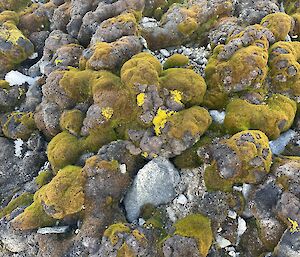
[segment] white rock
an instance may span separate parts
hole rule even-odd
[[[21,158],[22,156],[22,149],[23,143],[24,143],[22,139],[18,139],[14,141],[15,149],[15,156]]]
[[[181,194],[180,194],[176,200],[176,202],[180,204],[185,205],[188,201],[185,195]]]
[[[229,210],[228,213],[228,217],[232,219],[236,219],[237,217],[237,213],[235,211]]]
[[[8,72],[5,77],[5,79],[10,85],[11,86],[17,85],[21,85],[26,82],[30,85],[32,85],[36,82],[36,78],[33,78],[25,75],[17,71],[13,71],[15,70]]]
[[[209,112],[213,120],[214,121],[219,124],[223,124],[224,123],[225,115],[226,115],[224,111],[221,112],[217,110],[210,110]]]
[[[237,233],[238,237],[242,236],[244,234],[247,229],[246,221],[242,218],[240,217],[238,217],[238,224]]]
[[[170,55],[170,53],[165,49],[160,49],[160,53],[165,57],[169,57]]]
[[[220,248],[224,248],[228,246],[232,245],[232,243],[230,241],[219,235],[216,236],[216,241],[218,245]]]
[[[37,231],[38,234],[62,234],[68,232],[69,228],[69,226],[58,226],[56,227],[49,227],[39,228]]]
[[[296,132],[293,130],[288,130],[280,135],[280,137],[275,140],[269,142],[269,143],[272,153],[277,155],[282,153],[284,150],[286,146],[290,141],[294,137],[296,136]]]
[[[38,53],[36,52],[34,53],[30,56],[27,58],[32,60],[37,58],[38,57]]]
[[[175,190],[175,186],[180,182],[180,176],[178,171],[168,159],[161,157],[159,157],[152,160],[145,165],[137,174],[135,178],[131,187],[125,197],[124,202],[125,208],[127,215],[128,220],[131,222],[139,217],[140,212],[140,208],[144,205],[148,203],[152,204],[155,206],[168,203],[173,200],[176,195]]]
[[[120,171],[123,175],[124,174],[127,172],[126,164],[121,164],[120,167]]]

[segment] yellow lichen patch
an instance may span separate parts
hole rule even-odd
[[[142,106],[144,104],[145,100],[145,94],[143,93],[141,93],[137,95],[137,104],[138,106]]]
[[[174,90],[170,92],[172,96],[174,101],[177,103],[182,104],[182,101],[181,103],[183,93],[181,91],[177,90]]]
[[[145,158],[146,158],[150,155],[146,152],[143,152],[141,155]]]
[[[101,112],[101,113],[106,119],[107,120],[111,119],[112,115],[113,117],[114,110],[110,107],[106,107],[102,109]]]
[[[293,219],[288,218],[288,220],[291,224],[290,231],[291,233],[300,232],[300,229],[297,221],[291,220]]]
[[[174,235],[179,235],[185,237],[193,238],[197,240],[199,252],[200,252],[200,256],[207,256],[213,240],[213,235],[211,227],[211,223],[210,219],[200,214],[193,214],[177,221],[174,226],[176,230],[175,231]]]
[[[171,116],[176,113],[173,111],[164,110],[160,108],[159,108],[156,115],[153,120],[154,129],[157,136],[161,134],[161,129],[163,129],[167,121],[167,118]]]
[[[131,230],[130,229],[128,226],[122,223],[116,223],[111,225],[105,230],[103,235],[109,239],[110,239],[111,242],[113,246],[116,245],[119,239],[118,234],[123,233],[130,233]]]
[[[62,63],[63,61],[59,59],[56,59],[55,62],[56,67],[57,65]]]
[[[132,231],[132,234],[138,241],[142,242],[146,240],[146,239],[145,235],[138,230],[139,229],[135,229]]]

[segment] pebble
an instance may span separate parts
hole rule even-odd
[[[68,232],[70,227],[68,226],[57,226],[55,227],[49,227],[39,228],[37,231],[38,234],[44,234],[42,235],[49,234],[61,234],[66,233]]]

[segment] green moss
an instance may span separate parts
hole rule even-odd
[[[300,1],[298,0],[285,0],[284,2],[283,0],[284,9],[285,7],[285,12],[288,14],[292,14],[300,11]]]
[[[55,223],[55,219],[62,219],[67,216],[74,214],[82,210],[84,202],[84,197],[83,188],[85,181],[81,168],[74,166],[68,166],[58,172],[56,176],[52,179],[50,183],[40,188],[34,195],[34,201],[30,206],[25,209],[23,213],[16,217],[13,222],[16,227],[23,230],[37,228],[41,226],[53,225]]]
[[[297,108],[296,103],[292,100],[282,95],[276,94],[271,97],[267,100],[267,104],[263,105],[259,105],[251,104],[244,100],[239,99],[235,99],[231,101],[228,105],[226,109],[226,114],[225,118],[224,125],[228,132],[233,134],[237,132],[249,129],[258,129],[264,132],[269,138],[271,140],[278,138],[281,132],[288,130],[291,126],[293,122],[296,112]]]
[[[4,80],[0,80],[0,89],[2,89],[9,90],[10,88],[10,86],[8,82]]]
[[[121,80],[123,83],[131,88],[135,88],[135,86],[140,84],[155,85],[159,85],[159,76],[162,71],[162,67],[160,63],[157,58],[152,55],[148,53],[141,53],[134,56],[122,66],[120,74],[121,76]]]
[[[16,25],[18,25],[19,21],[19,17],[17,13],[13,11],[4,11],[0,13],[0,24],[3,24],[5,22],[12,22]]]
[[[171,68],[184,66],[188,64],[189,62],[189,58],[186,56],[182,54],[174,54],[168,58],[167,59],[163,65],[164,69],[168,69]]]
[[[10,201],[7,206],[3,208],[0,212],[0,218],[1,218],[9,214],[14,210],[19,207],[26,206],[30,205],[33,201],[33,194],[26,192],[16,198]]]
[[[117,252],[117,257],[135,257],[136,255],[133,250],[129,247],[127,243],[124,242],[120,248]]]
[[[195,239],[197,241],[200,254],[200,256],[207,256],[213,241],[213,235],[211,227],[211,223],[210,219],[200,214],[192,214],[188,216],[179,220],[174,224],[175,230],[174,234]]]
[[[30,5],[33,2],[30,0],[0,0],[0,10],[2,11],[4,10],[19,11]]]
[[[208,192],[219,191],[227,192],[231,192],[232,190],[233,182],[230,180],[225,179],[220,176],[217,170],[216,163],[214,162],[209,166],[205,169],[204,178],[205,185],[206,187]]]
[[[122,223],[117,223],[109,226],[104,232],[103,236],[107,237],[111,242],[113,246],[116,245],[119,239],[118,234],[123,233],[130,233],[131,231],[131,230],[126,224]]]
[[[300,95],[300,64],[297,62],[300,57],[300,42],[278,42],[273,45],[270,49],[270,58],[269,63],[270,69],[269,76],[271,80],[271,90],[277,93],[288,95],[289,97],[297,99]]]
[[[30,113],[16,111],[9,114],[2,122],[2,130],[4,135],[9,138],[13,139],[17,139],[19,138],[23,140],[27,140],[35,129],[36,129],[36,127],[34,119],[34,115],[32,112],[28,112]],[[11,129],[14,128],[17,127],[16,129]]]
[[[41,171],[35,179],[35,182],[38,186],[40,188],[50,182],[53,176],[52,172],[48,170],[43,170],[45,171]]]
[[[205,75],[207,86],[207,92],[204,98],[204,103],[207,107],[220,109],[226,106],[229,97],[236,94],[237,96],[246,92],[257,92],[261,94],[266,94],[264,82],[266,78],[268,70],[268,41],[264,39],[258,43],[265,45],[267,46],[263,47],[255,46],[256,42],[252,45],[238,49],[228,60],[223,60],[219,58],[219,54],[224,50],[224,45],[220,45],[214,48],[213,54],[209,59],[208,63],[205,70]],[[243,32],[234,37],[233,39],[243,36]],[[252,79],[251,77],[254,70],[258,72]],[[257,28],[261,29],[262,27]]]
[[[73,164],[74,164],[82,153],[83,151],[81,143],[77,138],[77,137],[72,135],[65,131],[60,133],[53,138],[48,145],[47,151],[47,155],[52,168],[54,172],[56,172],[60,169],[68,165]]]
[[[192,70],[188,69],[178,68],[171,68],[171,69],[164,70],[160,79],[160,87],[165,88],[169,90],[177,90],[182,93],[182,103],[183,103],[189,106],[195,105],[199,105],[202,103],[204,95],[206,91],[206,84],[203,78]]]
[[[68,110],[64,111],[60,118],[60,126],[62,130],[65,130],[74,135],[79,135],[82,125],[83,125],[84,115],[80,110],[74,109],[72,110]]]
[[[270,14],[264,17],[261,22],[261,25],[267,28],[274,34],[276,41],[284,41],[291,30],[292,28],[292,18],[288,15],[284,13],[280,12],[276,13]]]
[[[194,106],[190,108],[183,110],[167,118],[167,122],[171,125],[167,133],[169,137],[178,139],[182,139],[187,132],[194,137],[198,135],[199,136],[203,135],[210,125],[212,121],[211,117],[206,109],[198,106]]]

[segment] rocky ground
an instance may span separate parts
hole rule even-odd
[[[300,0],[84,0],[0,0],[0,257],[134,257],[300,257],[300,94]]]

